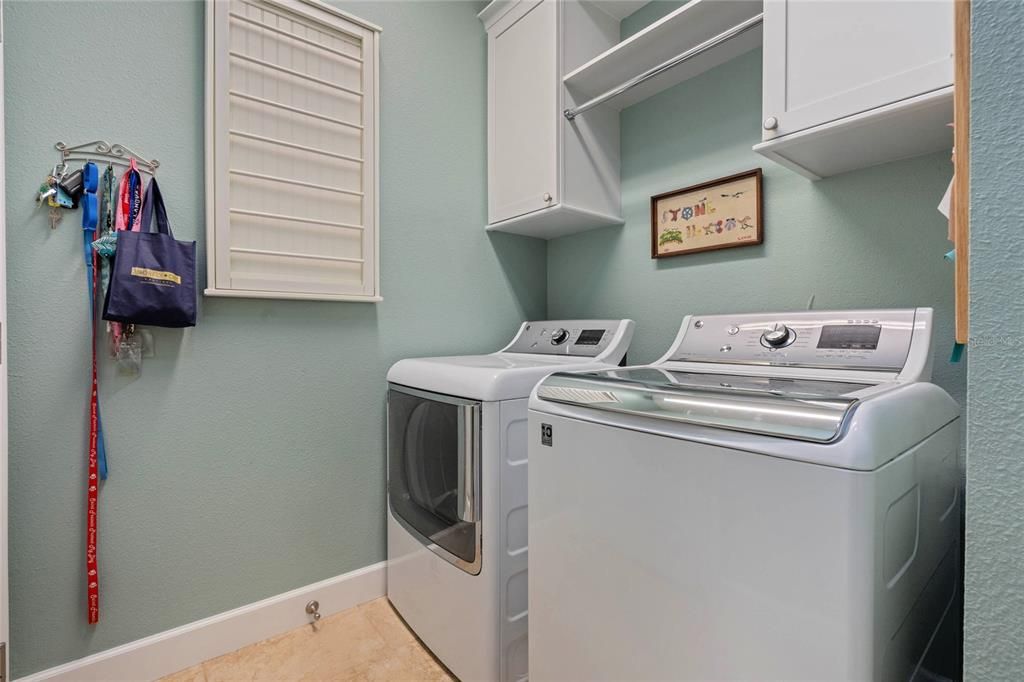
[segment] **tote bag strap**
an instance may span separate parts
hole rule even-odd
[[[149,183],[146,190],[142,208],[141,231],[150,233],[154,209],[156,213],[156,232],[173,237],[167,215],[165,206],[159,186],[154,177]]]

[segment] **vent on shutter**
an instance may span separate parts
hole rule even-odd
[[[284,298],[320,298],[342,300],[380,300],[378,288],[377,181],[377,57],[379,29],[311,0],[219,0],[208,3],[208,130],[209,274],[208,294]]]

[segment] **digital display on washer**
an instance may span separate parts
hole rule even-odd
[[[822,327],[821,334],[817,346],[820,349],[876,350],[882,327],[875,325],[827,325]]]
[[[598,329],[599,330],[582,330],[574,345],[584,345],[595,346],[600,343],[606,331]]]

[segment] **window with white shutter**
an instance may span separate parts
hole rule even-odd
[[[380,29],[315,0],[207,0],[207,146],[208,295],[358,301],[380,301],[378,257],[378,52]]]

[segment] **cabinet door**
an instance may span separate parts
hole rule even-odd
[[[764,140],[768,140],[952,85],[953,7],[952,0],[766,0],[764,14]]]
[[[557,24],[556,5],[553,0],[538,2],[524,0],[491,28],[488,36],[489,48],[489,223],[494,223],[555,205],[558,201],[557,162],[557,105],[556,88],[558,81],[556,38]]]

